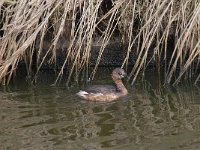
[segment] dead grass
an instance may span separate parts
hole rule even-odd
[[[199,68],[200,52],[200,4],[199,0],[157,0],[153,1],[147,0],[142,1],[132,0],[113,0],[113,5],[111,9],[103,15],[99,15],[99,11],[103,0],[90,0],[86,1],[82,0],[51,0],[53,1],[33,0],[29,1],[25,0],[11,1],[13,0],[2,0],[0,4],[2,18],[0,24],[2,24],[1,31],[3,31],[3,35],[0,39],[0,81],[5,84],[9,82],[19,63],[23,60],[27,63],[27,72],[31,72],[32,61],[34,50],[37,50],[37,73],[45,61],[52,63],[56,63],[56,59],[57,51],[56,47],[59,39],[66,29],[70,34],[69,43],[64,62],[56,80],[55,84],[61,79],[66,65],[70,72],[67,78],[67,85],[74,74],[78,77],[83,69],[88,70],[91,53],[91,48],[95,34],[99,26],[103,21],[106,25],[105,29],[101,32],[100,40],[102,41],[95,67],[88,78],[93,79],[105,48],[113,34],[117,29],[122,34],[122,39],[128,46],[122,67],[126,67],[129,63],[129,58],[132,51],[136,54],[136,61],[129,75],[133,84],[140,72],[144,72],[150,60],[155,62],[159,67],[161,61],[167,62],[164,65],[166,74],[165,75],[166,82],[176,84],[184,77],[189,78],[196,75],[197,77],[195,83],[196,85],[200,78]],[[50,47],[42,56],[44,38],[48,31],[51,25],[53,29],[53,39]],[[168,58],[168,39],[173,35],[175,43],[175,47],[172,55]],[[34,44],[39,36],[39,49],[35,49]],[[178,73],[179,74],[175,81],[171,79]],[[150,51],[153,43],[155,45],[153,51]],[[147,59],[149,53],[152,53],[151,58]],[[70,24],[70,28],[65,28],[66,24]],[[77,24],[77,18],[80,14],[80,18]],[[140,23],[135,23],[136,19]],[[51,58],[48,57],[50,54]]]

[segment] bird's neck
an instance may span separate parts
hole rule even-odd
[[[128,92],[121,79],[113,79],[114,82],[118,91],[124,95],[128,94]]]

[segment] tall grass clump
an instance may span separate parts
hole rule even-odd
[[[34,74],[35,77],[45,61],[56,65],[58,50],[57,46],[61,37],[66,35],[67,45],[65,60],[60,69],[55,84],[61,79],[65,68],[69,70],[67,77],[67,84],[71,80],[72,75],[79,76],[82,70],[88,70],[92,50],[91,48],[95,38],[97,37],[101,44],[95,66],[91,73],[87,78],[93,78],[97,69],[105,48],[111,38],[115,32],[119,32],[122,40],[127,47],[125,53],[126,53],[122,67],[127,67],[130,62],[130,56],[133,52],[136,58],[129,76],[133,84],[140,72],[144,72],[148,66],[152,61],[157,67],[159,71],[162,66],[165,70],[165,81],[171,83],[177,84],[183,77],[189,78],[196,75],[195,85],[200,79],[199,67],[200,53],[200,0],[157,0],[153,1],[149,0],[110,0],[111,7],[108,9],[103,8],[102,3],[108,2],[104,0],[36,0],[19,0],[15,1],[9,0],[2,0],[0,3],[1,14],[0,25],[0,81],[4,84],[8,83],[15,72],[20,62],[25,62],[28,74],[32,74],[32,65],[35,63],[37,70]],[[51,38],[50,45],[47,50],[44,50],[44,45],[45,39],[51,32]],[[171,38],[174,42],[173,50],[169,51],[168,43]],[[99,27],[104,23],[104,29]],[[33,57],[36,57],[36,62],[33,62]]]

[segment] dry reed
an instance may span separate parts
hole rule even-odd
[[[99,41],[102,41],[95,67],[89,77],[93,79],[105,48],[113,34],[116,30],[120,31],[123,40],[128,46],[122,67],[129,65],[129,58],[132,51],[136,54],[136,60],[131,72],[129,75],[133,84],[140,72],[144,72],[150,61],[154,61],[159,66],[162,58],[165,63],[164,65],[166,77],[166,82],[172,82],[173,76],[179,74],[173,83],[177,84],[183,76],[188,78],[197,75],[195,83],[196,85],[200,78],[199,68],[200,54],[200,4],[199,0],[157,0],[153,1],[147,0],[142,1],[134,0],[112,0],[112,8],[103,14],[99,14],[103,0],[73,0],[55,0],[49,1],[37,0],[20,0],[16,1],[8,0],[2,0],[0,4],[1,13],[0,30],[3,34],[0,38],[0,81],[4,84],[9,83],[10,79],[15,72],[19,63],[23,60],[27,65],[27,72],[31,73],[32,60],[34,51],[37,51],[37,73],[45,61],[52,63],[56,63],[57,45],[60,37],[67,32],[69,33],[68,39],[69,43],[67,49],[65,60],[61,68],[55,83],[57,83],[62,77],[65,66],[70,70],[67,81],[68,84],[71,79],[74,72],[77,77],[84,68],[88,68],[92,49],[91,49],[94,38],[98,29],[99,24],[103,23],[107,25],[101,33]],[[45,37],[50,28],[53,28],[51,46],[44,52],[43,47]],[[168,39],[173,36],[175,42],[175,46],[172,55],[168,58]],[[35,44],[38,38],[39,49],[35,49]],[[152,53],[151,58],[147,60],[149,53]],[[66,24],[70,24],[70,28],[66,28]],[[150,47],[155,45],[152,51]],[[137,24],[135,20],[139,20]],[[48,57],[50,54],[51,58]]]

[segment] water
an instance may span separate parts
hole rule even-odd
[[[74,95],[80,88],[75,85],[69,88],[65,88],[64,84],[56,87],[49,86],[48,82],[44,81],[53,77],[50,75],[44,75],[39,85],[34,87],[18,79],[11,85],[7,87],[1,87],[0,94],[0,150],[16,150],[20,149],[27,150],[51,150],[55,149],[80,150],[103,150],[101,149],[115,150],[200,150],[200,88],[191,85],[189,81],[177,87],[163,86],[159,84],[159,80],[150,72],[146,79],[142,81],[139,79],[134,86],[130,86],[129,83],[126,83],[130,94],[126,97],[111,103],[94,103],[81,100]],[[101,76],[96,76],[96,81],[91,83],[110,83],[109,73],[105,71],[105,78],[101,72]]]

